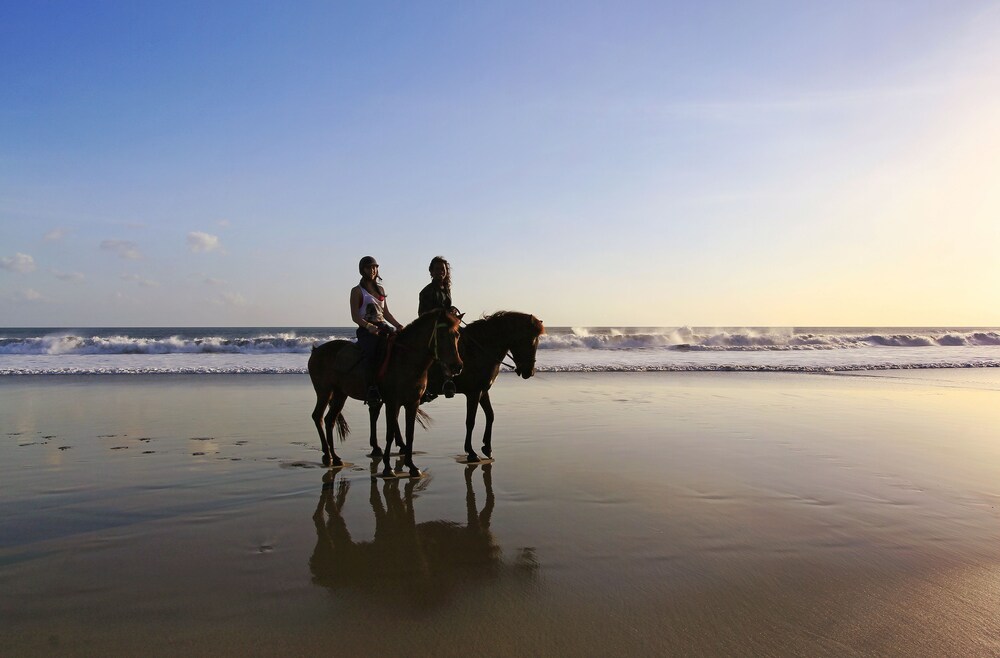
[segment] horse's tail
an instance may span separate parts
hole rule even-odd
[[[416,419],[422,428],[426,430],[434,423],[432,417],[420,408],[418,406],[416,414]]]
[[[342,414],[338,414],[336,421],[336,425],[338,437],[341,442],[345,441],[350,432],[350,428],[348,423]]]

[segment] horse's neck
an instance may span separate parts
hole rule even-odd
[[[398,333],[395,339],[401,349],[393,349],[391,357],[395,367],[404,366],[411,367],[416,373],[427,369],[434,359],[427,348],[434,335],[423,336],[419,327],[409,325]]]
[[[470,333],[470,338],[480,344],[482,349],[487,352],[489,356],[501,359],[510,349],[512,342],[510,332],[504,331],[499,322],[495,321],[496,327],[482,326],[483,331],[481,336],[474,335],[475,332]]]

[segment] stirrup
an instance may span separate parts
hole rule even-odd
[[[443,383],[442,391],[446,398],[450,399],[454,397],[456,393],[456,387],[452,379],[448,379]]]

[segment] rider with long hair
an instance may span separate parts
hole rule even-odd
[[[431,260],[428,270],[432,279],[419,293],[418,316],[430,311],[441,308],[450,309],[452,305],[451,294],[451,267],[447,260],[440,256],[436,256]]]
[[[378,389],[375,384],[376,356],[379,335],[391,333],[403,327],[389,311],[384,288],[380,285],[379,266],[375,258],[371,256],[366,256],[359,261],[360,283],[350,291],[350,300],[352,319],[358,326],[356,333],[359,345],[367,361],[368,389],[368,402],[379,402]]]
[[[419,294],[418,315],[438,309],[455,310],[452,304],[451,293],[451,268],[449,262],[441,256],[436,256],[431,260],[428,270],[431,276],[431,282],[424,287]],[[441,390],[448,399],[455,395],[455,383],[441,371],[440,376],[445,379]],[[427,402],[434,399],[437,395],[429,390],[424,395],[422,401]],[[440,365],[436,366],[440,371]]]

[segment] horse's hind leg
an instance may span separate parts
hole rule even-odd
[[[483,451],[487,458],[492,458],[492,448],[491,444],[492,430],[494,419],[494,412],[490,400],[488,390],[480,396],[479,405],[483,408],[486,424],[483,437]]]
[[[395,442],[397,447],[402,451],[404,450],[406,444],[404,442],[402,435],[399,430],[398,425],[397,424],[397,429],[395,435]]]
[[[370,441],[371,451],[367,456],[373,458],[380,458],[384,454],[378,444],[377,437],[377,422],[383,405],[381,402],[372,404],[370,401],[369,405],[370,429]]]
[[[319,436],[323,453],[323,461],[324,465],[329,465],[329,459],[331,442],[328,442],[328,437],[332,437],[328,426],[325,434],[322,424],[323,418],[323,413],[329,402],[332,393],[329,389],[322,391],[317,391],[317,401],[311,416],[317,429]]]
[[[472,436],[475,425],[477,410],[477,406],[479,405],[481,392],[477,391],[466,394],[467,409],[466,422],[466,432],[464,448],[468,462],[475,462],[480,461],[480,457],[474,450],[472,446]]]
[[[336,454],[334,447],[333,434],[333,426],[336,419],[340,414],[347,399],[346,395],[336,390],[332,397],[329,408],[325,417],[325,426],[327,437],[327,443],[329,447],[329,455],[324,455],[324,465],[329,466],[338,467],[343,465],[342,461]]]
[[[414,436],[416,420],[416,414],[419,401],[409,404],[405,408],[406,440],[405,457],[404,464],[409,467],[409,473],[411,477],[418,477],[422,474],[412,461]]]
[[[398,417],[399,409],[398,405],[391,404],[387,403],[385,407],[386,415],[386,443],[384,453],[382,458],[383,464],[382,477],[395,477],[395,471],[389,466],[390,456],[390,452],[395,436],[399,431],[398,424]]]

